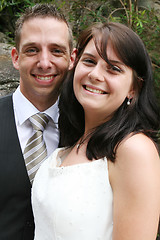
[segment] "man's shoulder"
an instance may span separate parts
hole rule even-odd
[[[12,94],[8,94],[10,95],[2,96],[0,98],[0,104],[7,103],[7,102],[11,102],[12,100]]]
[[[6,96],[0,97],[0,112],[3,113],[1,112],[5,113],[4,112],[12,111],[10,110],[14,108],[13,107],[12,94]]]

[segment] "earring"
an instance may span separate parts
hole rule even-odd
[[[127,105],[129,106],[131,103],[130,99],[131,101],[131,99],[128,98]]]

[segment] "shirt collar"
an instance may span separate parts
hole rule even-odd
[[[19,86],[13,94],[13,102],[14,108],[18,123],[21,125],[30,117],[35,114],[39,112],[39,110],[23,95],[20,90],[20,88]],[[42,112],[45,113],[52,119],[55,124],[58,122],[59,113],[58,108],[58,101],[57,99],[56,103],[46,110]]]

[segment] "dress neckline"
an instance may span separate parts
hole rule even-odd
[[[90,162],[79,163],[65,166],[62,165],[63,161],[65,158],[70,152],[72,148],[68,148],[64,147],[63,148],[59,148],[55,150],[55,152],[51,155],[52,159],[50,162],[50,167],[53,168],[61,170],[66,169],[72,168],[83,167],[96,164],[102,162],[106,162],[107,164],[107,159],[106,157],[95,160],[91,160]],[[55,161],[51,161],[54,159],[55,159]],[[56,154],[56,159],[55,157]],[[58,151],[58,155],[57,153]]]

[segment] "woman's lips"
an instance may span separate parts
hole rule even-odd
[[[86,90],[93,93],[102,94],[107,94],[107,92],[103,91],[103,90],[91,87],[92,86],[83,85],[83,86],[85,89]]]

